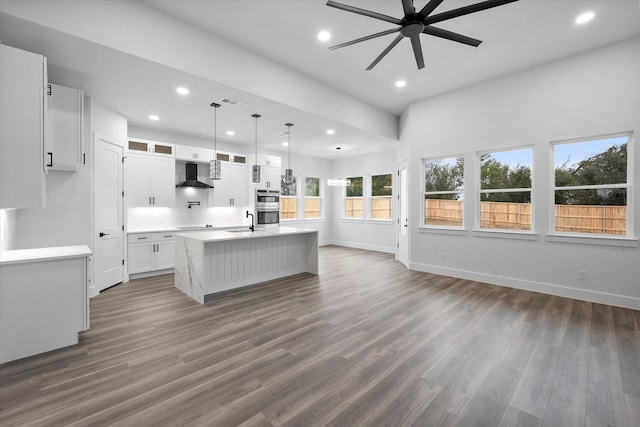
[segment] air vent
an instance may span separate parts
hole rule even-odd
[[[243,108],[247,106],[247,104],[243,102],[226,98],[222,98],[218,101],[225,104],[231,106],[238,108]]]

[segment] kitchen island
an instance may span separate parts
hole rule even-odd
[[[258,230],[204,231],[185,234],[177,234],[175,238],[175,286],[187,295],[203,304],[206,295],[305,272],[318,274],[318,231],[285,227],[277,227]]]

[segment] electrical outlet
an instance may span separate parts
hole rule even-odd
[[[581,280],[587,280],[587,274],[586,270],[578,270],[578,279]]]
[[[439,255],[440,261],[444,261],[446,260],[446,256],[444,252],[441,252]]]

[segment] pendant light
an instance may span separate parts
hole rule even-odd
[[[210,106],[214,108],[214,141],[213,160],[210,161],[210,180],[221,180],[221,161],[217,157],[217,110],[221,105],[216,103],[211,103]]]
[[[293,172],[291,168],[291,127],[294,125],[291,123],[287,123],[284,125],[288,127],[287,135],[288,133],[288,167],[285,171],[285,175],[284,180],[285,185],[292,185],[293,183]]]
[[[252,183],[260,183],[260,167],[258,164],[258,153],[257,149],[258,137],[257,124],[258,120],[261,116],[257,114],[253,114],[252,117],[255,118],[255,163],[252,168]]]

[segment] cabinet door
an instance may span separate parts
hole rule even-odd
[[[0,121],[0,143],[2,150],[0,157],[0,208],[35,208],[44,206],[45,189],[44,142],[47,98],[45,94],[46,80],[46,57],[17,49],[4,45],[0,45]]]
[[[210,200],[208,205],[216,207],[224,207],[233,206],[232,202],[233,196],[234,176],[231,174],[233,169],[231,164],[227,162],[221,162],[221,180],[217,180],[213,181],[214,189],[209,191]]]
[[[175,152],[175,158],[178,160],[183,160],[195,162],[208,162],[213,159],[213,151],[207,149],[187,146],[177,145]]]
[[[155,269],[157,270],[174,268],[175,262],[175,242],[172,240],[168,241],[160,241],[156,243],[155,262],[156,260]]]
[[[127,206],[132,207],[139,207],[152,206],[152,199],[151,178],[152,164],[153,156],[146,154],[140,154],[129,151],[127,155],[126,166],[126,185],[125,193],[127,201]]]
[[[82,139],[83,91],[52,84],[49,100],[48,137],[47,144],[48,148],[45,156],[49,170],[69,171],[76,172],[82,163],[82,152],[83,148]]]
[[[243,207],[248,206],[248,174],[246,166],[237,164],[229,164],[228,167],[232,185],[231,192],[231,198],[234,207]]]
[[[147,178],[151,180],[152,196],[152,205],[159,207],[175,207],[175,197],[176,193],[175,182],[175,162],[174,158],[162,157],[153,156],[152,167],[151,173]]]
[[[281,182],[280,170],[279,168],[267,167],[263,167],[261,171],[262,175],[260,183],[264,185],[260,188],[266,188],[272,190],[280,190],[280,180]]]
[[[155,270],[155,259],[156,251],[155,253],[156,242],[150,242],[148,243],[137,243],[128,245],[128,273],[133,274]]]

